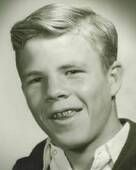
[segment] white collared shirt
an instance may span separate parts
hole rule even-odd
[[[127,139],[130,127],[129,123],[127,122],[115,136],[106,143],[96,149],[94,156],[94,160],[92,166],[90,170],[111,170],[117,159]],[[47,167],[50,166],[50,170],[72,170],[72,169],[62,149],[53,145],[50,140],[51,139],[47,139],[47,142],[44,149],[43,162],[43,170],[47,170]]]

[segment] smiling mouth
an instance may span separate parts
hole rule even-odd
[[[52,113],[51,119],[58,120],[64,120],[70,118],[74,116],[80,111],[83,109],[69,109],[61,112],[57,112],[53,114]]]

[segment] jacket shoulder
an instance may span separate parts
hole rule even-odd
[[[127,119],[124,119],[120,121],[124,123],[127,122],[129,122],[130,126],[129,134],[128,135],[127,140],[118,158],[114,166],[113,170],[136,170],[136,123],[132,121]]]
[[[46,140],[43,141],[36,145],[32,151],[29,156],[22,158],[18,160],[17,161],[14,166],[12,170],[42,170],[43,164],[43,155],[44,147],[46,143]]]

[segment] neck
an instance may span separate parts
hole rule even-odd
[[[72,168],[75,170],[90,170],[91,165],[92,165],[94,153],[97,148],[105,143],[113,137],[121,128],[121,124],[119,120],[117,119],[115,103],[113,108],[115,108],[110,115],[108,120],[103,130],[97,138],[84,146],[77,149],[65,150],[65,153],[68,159],[71,164]]]

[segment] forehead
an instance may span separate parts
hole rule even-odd
[[[28,40],[24,47],[19,53],[19,59],[20,57],[18,64],[21,65],[21,68],[25,68],[34,65],[38,67],[42,67],[46,68],[50,66],[54,67],[65,64],[74,64],[79,63],[86,65],[89,61],[91,65],[92,64],[96,64],[93,62],[100,62],[99,56],[97,52],[84,37],[80,36],[81,35],[70,34],[66,34],[64,35],[56,38],[46,39],[43,37],[39,37]]]

